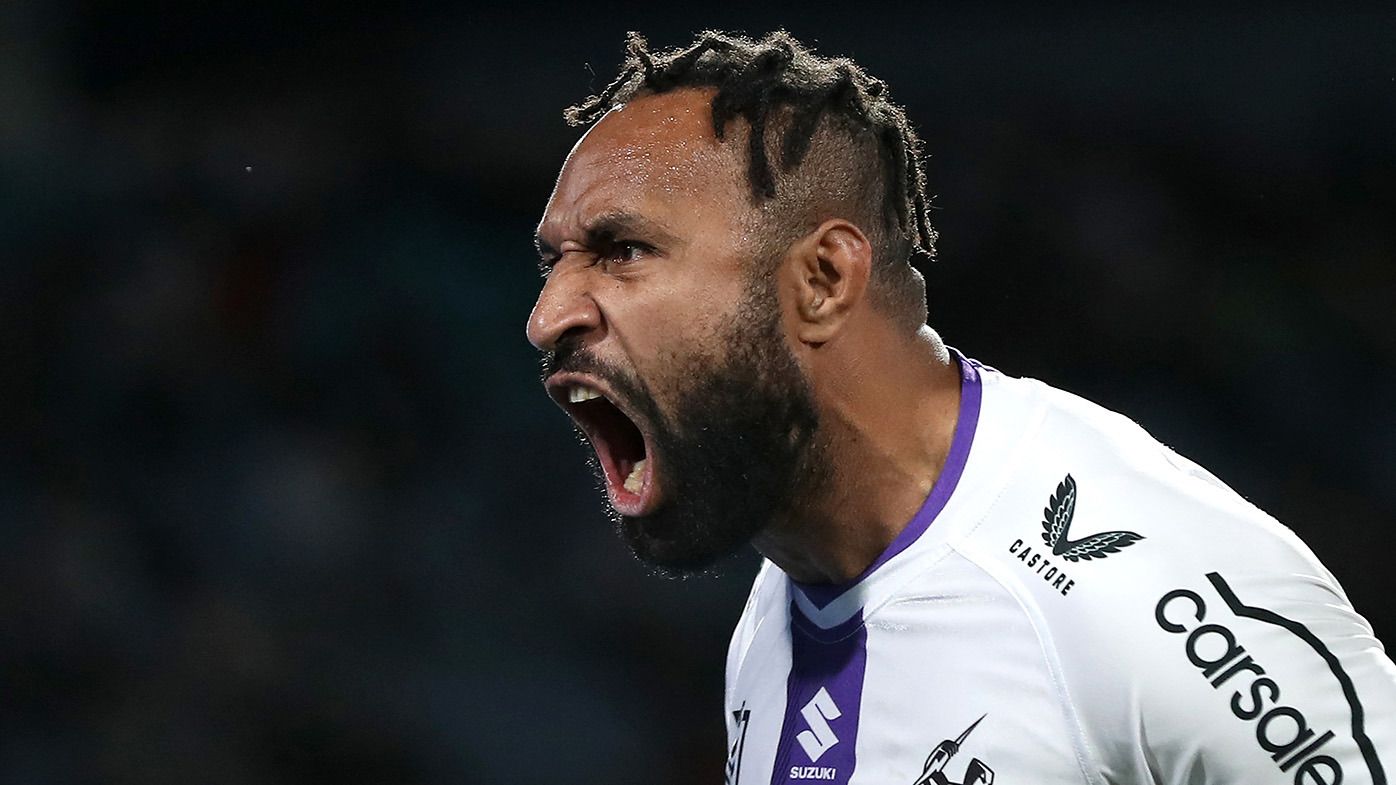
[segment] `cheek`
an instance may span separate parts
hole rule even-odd
[[[666,259],[661,264],[672,265],[672,269],[651,277],[623,294],[623,299],[616,301],[614,322],[623,344],[637,358],[651,358],[669,363],[696,354],[713,353],[720,337],[737,313],[743,287],[730,276],[718,277],[698,268],[699,264],[692,265]]]
[[[685,376],[693,372],[693,368],[704,364],[701,360],[711,354],[712,334],[700,309],[689,311],[679,304],[652,310],[628,342],[628,350],[638,373],[650,386],[656,396],[661,397]]]
[[[687,298],[679,298],[672,301],[656,302],[650,307],[633,309],[628,315],[633,318],[623,340],[629,363],[661,409],[671,411],[684,389],[691,386],[693,378],[720,363],[724,350],[721,345],[724,327],[730,316],[718,310],[715,304],[700,302]]]

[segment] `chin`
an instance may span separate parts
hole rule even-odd
[[[712,528],[709,522],[725,520],[722,516],[714,516],[700,522],[685,512],[666,505],[654,514],[641,517],[616,516],[619,534],[639,561],[653,568],[659,574],[671,577],[681,577],[713,572],[712,568],[750,543],[755,533],[745,521],[726,517],[729,526],[721,530]]]

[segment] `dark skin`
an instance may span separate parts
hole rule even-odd
[[[675,405],[676,374],[684,358],[722,356],[721,327],[734,316],[745,286],[743,275],[758,249],[764,208],[753,203],[745,177],[744,128],[719,142],[712,132],[709,90],[687,89],[638,98],[604,116],[578,143],[566,160],[538,230],[539,251],[550,271],[527,325],[528,340],[541,350],[552,351],[562,340],[578,342],[605,362],[630,370],[648,386],[661,412]],[[823,490],[757,535],[752,545],[794,579],[810,583],[843,583],[857,576],[893,541],[924,501],[946,461],[959,409],[959,375],[938,335],[927,326],[913,332],[872,301],[869,288],[873,251],[862,229],[839,215],[818,215],[807,233],[788,246],[774,272],[784,339],[811,386],[833,466]],[[652,486],[627,514],[639,514],[682,501],[665,497],[663,455],[652,455]],[[548,379],[551,394],[565,399],[567,386],[604,383],[573,375]]]

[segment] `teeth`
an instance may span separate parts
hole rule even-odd
[[[579,403],[601,397],[601,394],[592,389],[581,386],[574,386],[568,389],[569,403]]]
[[[647,459],[641,459],[634,464],[631,472],[624,482],[624,488],[633,493],[639,494],[643,488],[643,476]]]

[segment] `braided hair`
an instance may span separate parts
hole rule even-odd
[[[873,77],[848,58],[828,58],[817,55],[782,29],[759,39],[707,30],[686,47],[654,52],[638,32],[627,35],[626,56],[618,76],[602,90],[563,112],[569,125],[592,124],[614,107],[642,95],[663,93],[684,88],[713,88],[711,109],[714,134],[722,141],[732,121],[743,118],[748,126],[747,179],[756,202],[776,199],[778,186],[808,158],[812,147],[832,139],[834,165],[864,180],[873,175],[872,188],[881,191],[881,211],[873,228],[884,269],[907,284],[913,278],[924,321],[924,281],[909,263],[912,254],[931,260],[937,234],[931,225],[921,158],[921,143],[902,108],[890,101],[885,83]],[[857,160],[861,155],[876,155],[876,161]]]

